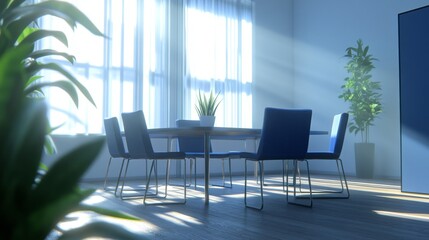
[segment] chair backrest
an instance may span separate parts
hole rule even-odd
[[[339,157],[341,153],[345,136],[345,135],[347,128],[349,114],[347,113],[342,113],[334,116],[332,126],[330,138],[330,146],[329,150],[337,156],[335,157]]]
[[[290,109],[266,108],[265,111],[262,132],[257,154],[258,159],[263,160],[299,159],[304,159],[308,149],[312,110],[306,109]]]
[[[143,112],[140,110],[135,112],[127,113],[122,113],[122,116],[124,127],[125,136],[129,153],[132,158],[140,159],[149,159],[153,158],[154,153],[153,148],[148,131],[145,119]]]
[[[104,119],[104,128],[105,128],[107,144],[110,155],[115,158],[126,157],[126,152],[124,147],[124,143],[122,138],[119,126],[118,120],[115,116],[110,118]]]
[[[194,136],[180,136],[179,135],[178,140],[179,151],[184,152],[197,152],[203,153],[204,151],[204,137]],[[195,127],[200,126],[200,121],[198,120],[186,120],[178,119],[180,120],[176,120],[176,126],[179,127]]]

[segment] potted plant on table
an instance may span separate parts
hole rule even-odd
[[[369,52],[369,46],[364,46],[360,38],[357,42],[357,47],[350,47],[346,49],[345,57],[349,59],[345,67],[347,71],[350,75],[345,78],[345,82],[341,87],[343,91],[339,97],[350,103],[349,113],[351,116],[349,124],[349,131],[361,135],[361,142],[355,144],[356,177],[370,178],[373,176],[375,145],[369,141],[369,128],[374,125],[374,121],[378,114],[382,113],[381,98],[381,87],[380,83],[372,80],[371,71],[375,68],[373,64],[376,59]]]
[[[218,99],[220,92],[216,94],[216,97],[211,91],[209,97],[203,96],[199,90],[197,98],[197,103],[195,106],[200,119],[200,125],[202,126],[213,127],[215,122],[215,114],[219,105],[221,101],[219,100]]]

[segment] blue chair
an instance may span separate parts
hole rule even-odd
[[[316,152],[308,152],[305,158],[308,160],[318,160],[316,161],[325,160],[332,160],[336,161],[337,169],[340,182],[341,186],[341,190],[337,191],[326,191],[312,192],[315,193],[336,193],[338,194],[331,195],[313,196],[313,198],[326,198],[330,199],[335,198],[349,199],[350,195],[342,161],[340,157],[347,128],[349,113],[342,113],[334,116],[331,130],[330,139],[330,146],[328,151]],[[344,186],[346,190],[346,194],[344,194]]]
[[[129,161],[137,159],[143,159],[152,160],[152,162],[147,180],[143,203],[146,205],[161,204],[182,204],[186,203],[186,156],[184,152],[154,152],[143,112],[141,110],[136,112],[126,113],[122,113],[125,135],[130,156]],[[183,160],[185,167],[183,191],[183,201],[179,202],[166,202],[148,203],[147,201],[152,172],[155,172],[156,187],[158,186],[157,169],[157,162],[161,160],[166,160],[168,165],[170,160]],[[165,199],[167,196],[167,188],[168,184],[166,179],[165,190]],[[124,185],[127,170],[128,168],[128,164],[127,162],[124,175]]]
[[[125,160],[129,159],[130,157],[129,153],[125,151],[124,145],[119,126],[118,119],[115,117],[110,118],[104,119],[104,126],[105,128],[107,145],[110,156],[107,167],[104,180],[104,190],[106,190],[107,179],[112,159],[118,158],[122,159],[122,163],[117,180],[115,191],[115,197],[117,192]]]
[[[247,195],[247,161],[254,161],[258,163],[259,171],[263,173],[263,162],[270,160],[281,160],[306,161],[305,158],[308,148],[312,111],[307,109],[290,109],[266,108],[265,111],[261,137],[258,148],[257,153],[243,152],[239,153],[240,157],[245,159],[245,206],[251,208],[262,210],[264,205],[263,186],[263,175],[264,174],[259,174],[260,194],[261,198],[259,206],[253,206],[248,204]],[[308,176],[310,189],[311,192],[310,176]],[[284,167],[283,169],[283,185],[284,183]],[[312,199],[310,199],[311,205],[312,203]]]
[[[178,144],[179,150],[186,153],[186,158],[191,159],[190,166],[190,174],[192,179],[192,164],[194,171],[194,186],[196,189],[196,158],[204,158],[204,137],[196,136],[178,136]],[[238,158],[238,156],[232,152],[213,152],[210,148],[210,159],[222,159],[222,185],[212,185],[230,188],[232,187],[231,158]],[[176,120],[176,127],[195,127],[200,126],[200,121],[196,120]],[[224,160],[228,158],[229,181],[226,185],[225,177],[225,173]]]

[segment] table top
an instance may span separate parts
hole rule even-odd
[[[200,136],[204,134],[209,134],[212,139],[221,138],[236,139],[240,139],[259,138],[261,134],[262,130],[261,129],[247,128],[220,127],[197,127],[188,127],[158,128],[148,129],[149,134],[153,137],[158,138],[172,137],[183,136]],[[309,135],[324,135],[328,134],[328,131],[311,130]]]
[[[153,137],[166,137],[189,136],[200,136],[205,134],[209,134],[212,139],[214,139],[221,136],[230,138],[239,139],[256,138],[261,135],[261,129],[241,128],[217,127],[175,127],[171,128],[160,128],[148,129],[149,134]]]

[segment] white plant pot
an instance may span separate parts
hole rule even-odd
[[[200,126],[207,127],[213,127],[215,122],[215,116],[200,116]]]

